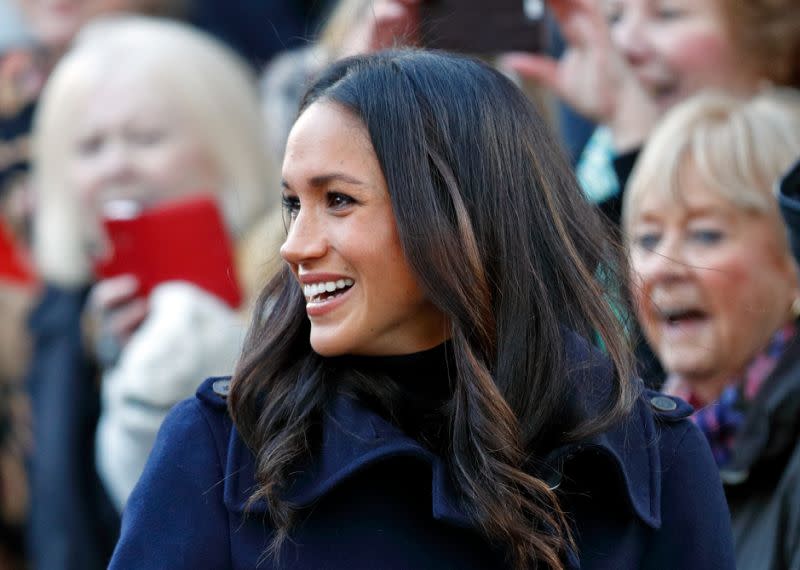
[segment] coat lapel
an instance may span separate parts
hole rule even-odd
[[[307,507],[324,496],[341,483],[370,466],[392,458],[406,457],[427,462],[431,466],[432,482],[432,517],[460,527],[472,527],[471,519],[463,507],[458,494],[449,478],[446,466],[443,461],[393,425],[364,407],[356,400],[344,395],[338,395],[323,420],[323,445],[307,467],[302,469],[284,497],[299,508]],[[234,429],[229,442],[224,493],[225,506],[233,512],[244,514],[255,485],[254,457]],[[249,506],[249,513],[265,513],[268,507],[262,499]]]
[[[608,431],[583,441],[558,448],[546,457],[545,463],[550,474],[551,486],[560,486],[561,478],[570,476],[570,463],[581,457],[590,457],[593,465],[597,465],[598,476],[615,479],[618,484],[612,488],[623,489],[622,500],[641,521],[652,528],[657,529],[661,526],[661,463],[656,432],[652,413],[644,398],[640,398],[628,419],[620,425]]]

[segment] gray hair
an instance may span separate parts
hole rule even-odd
[[[683,102],[670,111],[651,136],[632,173],[624,196],[623,225],[627,230],[635,213],[646,198],[654,193],[669,193],[678,197],[683,190],[681,181],[686,164],[691,164],[704,184],[740,208],[764,213],[777,212],[777,203],[773,194],[774,182],[800,155],[800,96],[791,89],[769,89],[748,100],[721,93],[703,93]]]

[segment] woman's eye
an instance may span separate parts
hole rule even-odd
[[[685,14],[685,9],[677,5],[674,5],[668,2],[666,2],[656,7],[655,14],[657,19],[662,20],[672,20],[682,18]]]
[[[606,11],[606,19],[609,25],[613,26],[617,24],[621,21],[623,17],[623,13],[622,9],[618,7],[614,7]]]
[[[129,141],[139,146],[150,146],[158,144],[165,139],[166,134],[163,130],[157,129],[143,129],[139,130],[134,130],[128,133],[128,137]]]
[[[292,223],[298,216],[300,209],[300,200],[295,196],[290,196],[284,195],[282,198],[282,215],[284,227],[287,233]]]
[[[329,207],[335,210],[340,210],[345,208],[355,203],[355,200],[348,195],[337,192],[329,192],[327,196],[328,204]]]
[[[719,230],[707,229],[709,230],[693,230],[691,233],[691,239],[695,242],[704,245],[712,245],[721,241],[724,236],[723,232]]]
[[[683,12],[679,10],[669,9],[661,10],[657,13],[658,19],[663,20],[675,20],[680,18],[683,16]]]
[[[300,208],[300,201],[298,197],[292,196],[283,196],[282,201],[283,209],[288,213],[295,215],[299,212]]]
[[[292,219],[296,217],[299,212],[300,208],[300,202],[298,197],[292,196],[282,196],[282,206],[284,213],[291,217]]]
[[[77,149],[80,156],[87,157],[92,156],[98,153],[102,147],[103,143],[102,137],[98,136],[90,136],[79,140],[78,142]]]
[[[651,250],[655,249],[659,243],[661,236],[657,233],[654,232],[650,233],[645,233],[640,235],[636,237],[634,241],[637,246],[644,249]]]

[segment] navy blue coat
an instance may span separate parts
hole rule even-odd
[[[263,553],[272,532],[265,522],[266,504],[258,501],[245,517],[246,504],[255,484],[253,456],[233,427],[225,406],[225,379],[209,379],[199,389],[196,398],[178,404],[163,424],[147,467],[124,512],[122,534],[111,563],[111,569],[274,569],[479,569],[504,567],[501,557],[487,545],[460,504],[458,494],[446,474],[444,462],[375,413],[348,397],[339,395],[323,419],[323,448],[292,486],[287,498],[304,509],[290,541],[286,543],[278,565]],[[627,569],[734,568],[729,516],[717,471],[706,442],[695,426],[685,419],[692,409],[683,402],[646,391],[627,421],[615,429],[582,442],[554,450],[548,457],[563,504],[574,522],[579,554],[570,556],[569,567]]]

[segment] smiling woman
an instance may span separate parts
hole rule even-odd
[[[426,297],[404,255],[398,234],[387,184],[363,123],[351,112],[337,103],[321,102],[309,107],[296,122],[288,140],[284,165],[284,200],[289,216],[289,234],[280,252],[305,290],[307,313],[311,323],[310,343],[315,352],[324,355],[349,354],[407,354],[431,348],[443,342],[448,335],[447,319]]]
[[[732,568],[728,517],[712,459],[699,432],[687,421],[684,403],[646,393],[631,376],[629,348],[599,277],[613,275],[619,261],[596,213],[581,196],[554,141],[524,95],[504,75],[474,60],[436,53],[401,51],[346,59],[328,68],[307,92],[289,140],[283,166],[283,194],[288,234],[281,252],[288,266],[263,290],[234,379],[211,379],[193,399],[175,408],[162,431],[144,475],[126,507],[123,532],[110,568],[327,568],[331,569],[548,568]]]
[[[800,383],[797,319],[800,314],[800,283],[773,191],[773,182],[800,153],[800,98],[794,93],[766,93],[747,103],[722,94],[703,96],[676,108],[655,132],[632,176],[623,216],[638,300],[638,316],[647,338],[669,375],[664,391],[688,399],[698,410],[692,419],[704,430],[726,483],[734,527],[738,569],[789,568],[800,564],[800,544],[793,525],[800,524],[800,509],[796,483],[800,468]]]
[[[800,88],[800,2],[793,0],[613,0],[593,1],[551,0],[550,5],[569,43],[568,49],[559,61],[555,61],[538,54],[518,54],[507,61],[521,73],[543,81],[573,107],[599,126],[578,163],[578,176],[585,191],[613,221],[618,222],[625,185],[638,151],[667,111],[684,100],[705,90],[712,89],[742,96],[751,96],[767,85]]]

